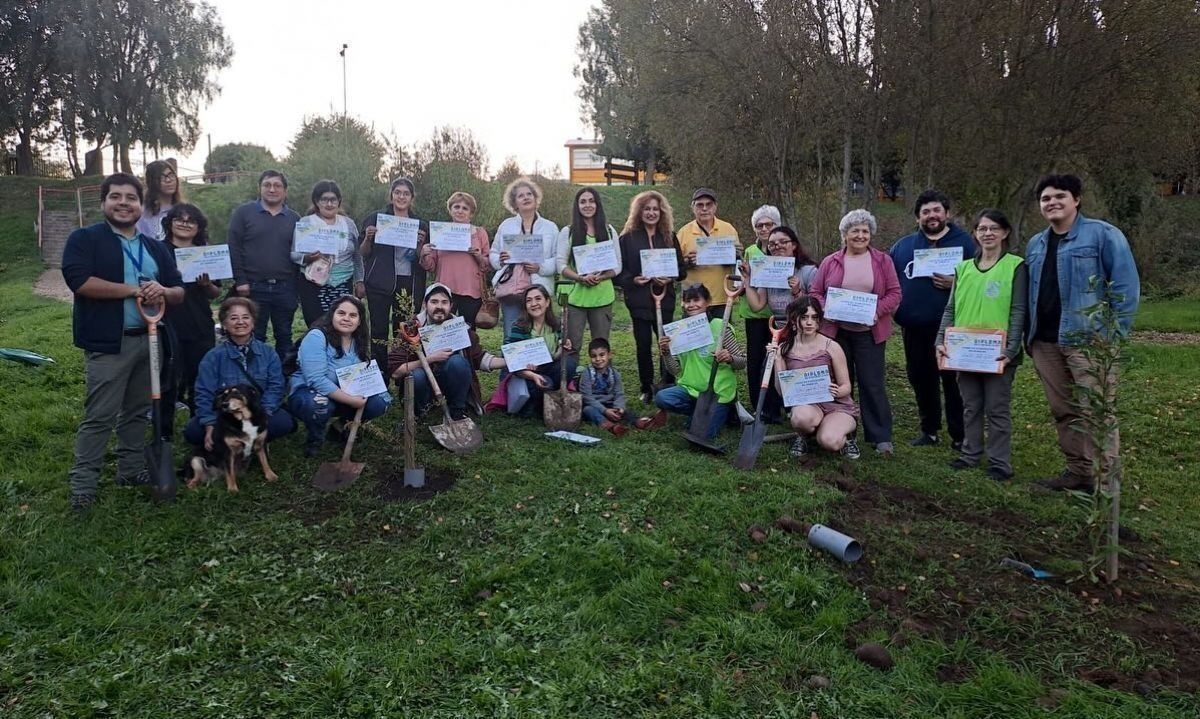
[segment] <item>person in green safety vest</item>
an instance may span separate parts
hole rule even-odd
[[[977,250],[974,258],[965,260],[956,267],[953,289],[942,318],[935,344],[939,360],[944,366],[951,355],[945,341],[949,327],[983,330],[1002,330],[1006,333],[1001,351],[995,359],[999,373],[959,370],[957,380],[964,407],[964,440],[960,455],[949,464],[954,469],[970,469],[978,466],[986,453],[988,462],[987,474],[992,480],[1005,481],[1014,476],[1011,461],[1011,392],[1016,366],[1020,363],[1026,314],[1029,274],[1024,259],[1008,251],[1012,228],[1004,213],[995,209],[985,209],[975,218],[974,237]],[[984,429],[985,419],[988,427],[985,448]]]

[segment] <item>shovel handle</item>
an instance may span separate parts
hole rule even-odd
[[[355,415],[352,421],[349,435],[344,448],[341,460],[341,464],[348,464],[352,450],[362,418],[365,405],[364,406],[357,408]]]
[[[141,296],[136,296],[135,300],[139,314],[147,325],[148,331],[151,335],[156,333],[156,324],[162,320],[165,314],[166,304],[165,300],[156,305],[158,311],[152,312],[147,312],[145,304]]]
[[[728,299],[732,300],[742,294],[744,290],[742,277],[734,275],[726,275],[724,279],[724,290]]]

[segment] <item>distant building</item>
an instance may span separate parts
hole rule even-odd
[[[568,179],[573,184],[598,184],[635,185],[646,184],[645,170],[632,161],[618,158],[607,158],[597,152],[603,143],[598,140],[570,139],[564,145],[568,150]],[[666,175],[655,172],[654,183],[660,183],[668,179]]]

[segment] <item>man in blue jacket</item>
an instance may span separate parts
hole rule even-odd
[[[1076,426],[1090,415],[1075,397],[1076,387],[1096,387],[1099,378],[1079,346],[1088,342],[1100,330],[1090,326],[1082,311],[1105,299],[1104,292],[1108,288],[1107,300],[1118,317],[1118,334],[1128,336],[1140,299],[1140,279],[1130,247],[1122,232],[1110,224],[1080,215],[1082,181],[1070,174],[1044,176],[1035,187],[1040,209],[1050,226],[1032,238],[1027,245],[1026,259],[1029,269],[1029,318],[1026,328],[1029,351],[1047,397],[1056,426],[1060,448],[1066,458],[1066,469],[1057,477],[1039,483],[1053,490],[1092,489],[1094,449],[1090,435]],[[1116,465],[1120,442],[1114,419],[1110,417],[1112,429],[1099,462],[1103,477]],[[1116,377],[1109,377],[1109,387],[1115,387]]]
[[[150,483],[143,452],[150,399],[150,364],[147,329],[137,306],[138,298],[150,308],[161,303],[178,304],[185,298],[181,278],[173,257],[163,243],[147,239],[135,230],[141,215],[143,188],[138,178],[118,172],[104,179],[99,196],[105,221],[71,232],[63,252],[62,275],[74,295],[73,326],[74,344],[85,351],[86,394],[83,419],[77,430],[74,459],[69,475],[71,506],[76,512],[86,510],[95,502],[107,441],[115,429],[117,436],[117,471],[115,483],[120,486]]]
[[[973,255],[975,246],[969,234],[949,221],[950,199],[936,189],[928,189],[917,197],[914,210],[919,226],[917,231],[898,240],[889,251],[901,284],[902,299],[894,318],[902,327],[907,376],[915,394],[920,422],[920,434],[909,443],[914,446],[936,445],[939,441],[943,393],[945,403],[946,423],[954,451],[960,450],[964,436],[962,401],[954,372],[944,372],[939,369],[935,346],[942,315],[953,288],[954,274],[938,273],[926,276],[915,276],[913,264],[916,252],[937,248],[961,249],[960,261]]]

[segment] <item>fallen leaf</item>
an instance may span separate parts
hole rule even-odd
[[[751,593],[752,589],[751,585],[745,582],[738,582],[738,586],[742,591],[746,593]]]

